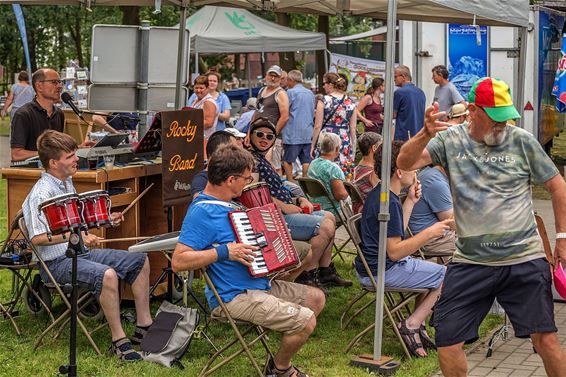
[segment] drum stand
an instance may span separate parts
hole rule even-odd
[[[66,256],[72,259],[72,269],[71,284],[65,284],[63,290],[65,294],[70,295],[71,314],[70,315],[70,332],[69,355],[69,364],[60,366],[58,371],[62,374],[66,374],[70,377],[77,377],[77,369],[76,358],[77,350],[76,346],[77,340],[77,305],[78,294],[77,271],[77,257],[85,252],[83,241],[80,232],[80,228],[77,227],[71,230]]]

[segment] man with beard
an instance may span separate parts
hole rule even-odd
[[[438,103],[427,109],[425,115],[425,127],[403,147],[397,161],[399,169],[411,170],[430,164],[441,165],[447,172],[452,193],[458,238],[453,260],[448,266],[439,302],[435,306],[432,322],[436,330],[436,342],[443,376],[467,376],[467,363],[463,345],[477,339],[479,326],[496,298],[505,310],[512,324],[516,337],[531,338],[534,347],[543,360],[546,372],[550,376],[565,376],[566,356],[562,350],[556,334],[551,286],[551,274],[534,218],[532,203],[531,182],[543,184],[552,196],[557,236],[554,260],[566,263],[566,183],[533,135],[518,127],[507,126],[507,121],[521,117],[514,106],[508,85],[500,80],[486,77],[477,81],[472,87],[468,97],[471,121],[467,124],[456,125],[448,128],[449,124],[439,121],[446,114],[438,111]]]

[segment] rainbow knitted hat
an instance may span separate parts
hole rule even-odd
[[[520,114],[514,106],[512,100],[510,89],[508,85],[504,81],[489,77],[484,77],[475,82],[468,95],[468,101],[480,107],[482,107],[491,119],[497,122],[502,122],[507,120],[520,118]]]

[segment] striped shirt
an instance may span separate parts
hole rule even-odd
[[[28,229],[30,239],[36,236],[47,233],[49,231],[46,218],[39,210],[39,205],[52,198],[59,195],[72,193],[76,193],[70,176],[64,181],[60,180],[47,172],[43,172],[40,179],[36,183],[26,198],[22,206],[23,213],[26,225]],[[45,261],[53,260],[64,255],[67,249],[67,242],[57,244],[48,246],[35,246]]]

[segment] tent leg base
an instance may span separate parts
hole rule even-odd
[[[373,355],[367,354],[362,354],[362,355],[353,357],[350,362],[350,365],[361,368],[367,369],[371,372],[375,372],[379,374],[388,376],[394,374],[397,370],[400,367],[401,363],[388,356],[383,356],[378,360],[373,360]]]

